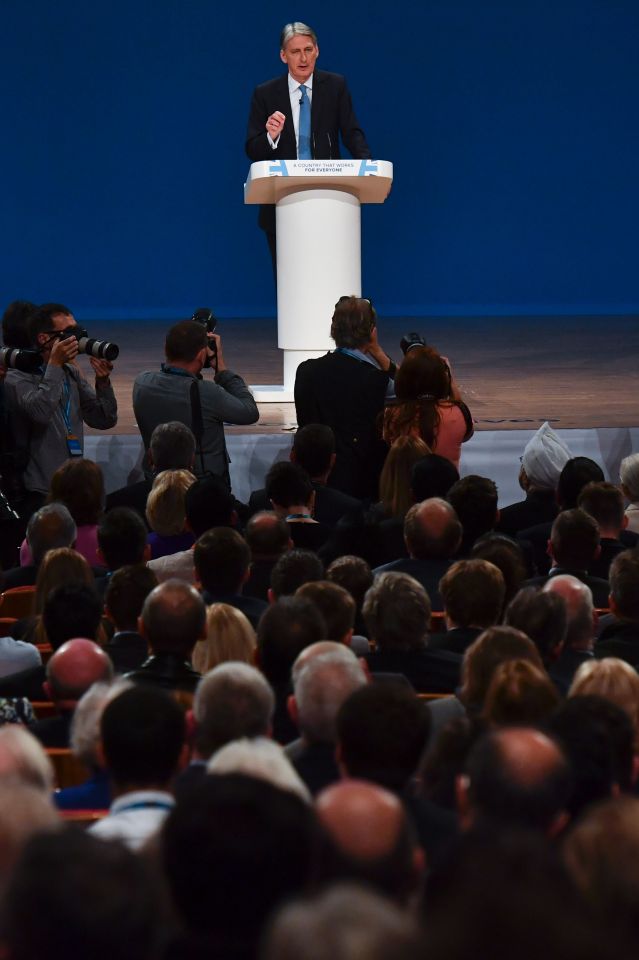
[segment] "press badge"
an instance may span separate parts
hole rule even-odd
[[[78,437],[70,433],[67,436],[67,445],[70,458],[71,457],[82,457],[82,449],[80,441]]]

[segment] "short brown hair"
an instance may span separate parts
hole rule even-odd
[[[327,580],[321,580],[303,584],[296,592],[296,596],[300,596],[314,603],[323,617],[326,624],[326,639],[340,642],[354,626],[356,611],[356,603],[350,593],[343,587]]]
[[[617,613],[622,617],[632,620],[639,620],[639,557],[634,550],[627,550],[618,554],[612,561],[609,572],[610,594],[615,603]]]
[[[621,490],[610,482],[603,481],[601,482],[590,482],[583,488],[578,498],[577,505],[596,520],[599,525],[604,528],[622,528],[624,517],[624,500]]]
[[[47,503],[60,502],[67,507],[77,526],[97,524],[103,509],[105,495],[102,469],[94,461],[84,458],[67,459],[52,475]]]
[[[493,564],[483,559],[459,560],[452,565],[439,582],[439,588],[446,614],[457,626],[468,627],[489,627],[496,623],[500,618],[505,592],[505,584],[502,572]]]
[[[595,519],[583,510],[578,508],[563,511],[559,514],[553,523],[551,534],[551,543],[554,559],[561,567],[586,570],[594,558],[600,542],[599,527]]]
[[[543,723],[560,702],[558,691],[546,672],[527,660],[515,659],[502,662],[495,671],[486,695],[482,718],[486,723],[501,726],[524,725],[538,725]]]
[[[201,324],[191,320],[184,320],[171,327],[167,334],[165,342],[165,354],[168,362],[177,361],[190,362],[194,360],[199,352],[207,346],[207,335],[205,327]]]
[[[466,706],[479,706],[483,704],[493,676],[498,666],[504,661],[514,659],[527,660],[543,670],[541,657],[533,641],[521,631],[511,627],[496,626],[484,631],[465,652],[462,667],[462,686],[460,698]]]
[[[338,347],[352,348],[359,348],[368,342],[375,327],[377,318],[374,308],[369,300],[353,296],[342,296],[336,304],[332,320],[330,335]]]

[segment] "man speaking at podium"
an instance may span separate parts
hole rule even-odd
[[[371,155],[365,136],[357,120],[344,76],[314,69],[319,52],[316,34],[307,24],[293,21],[283,28],[280,40],[280,58],[288,67],[288,73],[258,86],[253,93],[247,130],[246,151],[250,161],[309,159],[340,159],[339,136],[354,159],[369,159]],[[260,207],[259,224],[266,232],[274,267],[276,262],[275,211],[273,204]]]

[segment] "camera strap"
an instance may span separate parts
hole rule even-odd
[[[205,473],[204,456],[202,446],[204,428],[203,421],[201,401],[199,387],[199,383],[197,379],[193,379],[190,388],[191,418],[192,416],[192,430],[196,440],[196,447],[199,451],[202,472]]]

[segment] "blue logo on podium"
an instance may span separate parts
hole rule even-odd
[[[270,175],[290,176],[289,175],[285,160],[281,160],[269,166],[269,171]]]
[[[364,159],[361,162],[359,171],[358,176],[374,175],[378,173],[378,168],[377,163],[378,162]]]

